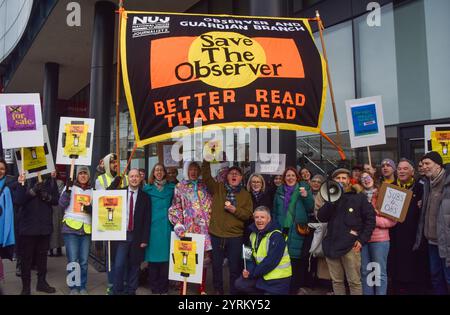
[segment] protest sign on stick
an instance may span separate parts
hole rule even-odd
[[[411,190],[405,189],[391,184],[383,183],[380,190],[376,206],[379,210],[381,215],[389,218],[400,223],[404,221],[406,217],[410,202],[413,194]]]

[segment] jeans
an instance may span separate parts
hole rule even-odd
[[[127,232],[127,241],[117,241],[117,248],[114,259],[114,274],[113,291],[115,295],[119,295],[123,294],[134,295],[138,287],[139,283],[139,278],[140,264],[136,264],[134,265],[129,261],[132,248],[133,232]],[[126,283],[126,288],[124,285],[124,280]]]
[[[213,278],[214,289],[219,293],[223,293],[223,263],[225,256],[228,259],[229,273],[230,294],[235,295],[237,292],[234,284],[237,278],[241,275],[243,268],[242,263],[243,265],[241,254],[242,253],[243,237],[222,238],[211,235],[212,249]]]
[[[80,287],[70,287],[71,289],[76,288],[80,290],[84,290],[86,289],[88,270],[88,260],[91,242],[91,236],[88,234],[84,235],[70,234],[63,234],[65,244],[66,248],[66,252],[69,263],[74,262],[79,263],[80,267]]]
[[[429,244],[429,255],[430,271],[431,281],[433,289],[433,293],[436,295],[445,295],[450,294],[448,288],[450,288],[450,267],[446,267],[445,259],[440,257],[439,254],[438,246]]]
[[[364,295],[386,295],[388,282],[387,279],[387,261],[390,245],[390,241],[385,241],[381,242],[371,242],[366,244],[362,247],[361,260],[361,277],[363,292]],[[371,263],[379,264],[374,266],[368,265]],[[374,275],[375,279],[372,279]]]

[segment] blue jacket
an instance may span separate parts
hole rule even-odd
[[[169,262],[170,242],[171,230],[173,229],[168,217],[168,210],[172,203],[175,184],[171,183],[166,183],[162,191],[158,191],[155,185],[148,184],[144,187],[143,191],[149,195],[151,199],[152,209],[152,218],[148,245],[145,251],[145,261],[150,262]]]
[[[0,247],[5,247],[10,246],[15,244],[14,225],[14,211],[11,194],[9,188],[5,187],[0,197]]]
[[[263,276],[277,267],[283,256],[286,245],[284,237],[282,233],[273,233],[270,238],[268,253],[266,257],[257,266],[252,255],[252,260],[247,261],[247,269],[249,272],[249,277],[252,279],[256,279],[256,287],[270,294],[288,294],[290,285],[291,277],[273,280],[264,280]],[[260,241],[266,234],[276,230],[280,230],[278,223],[273,220],[266,226],[265,230],[259,231],[254,223],[249,226],[249,229],[257,234],[257,249]]]

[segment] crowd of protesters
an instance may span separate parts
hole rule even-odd
[[[423,156],[418,166],[404,157],[397,162],[385,158],[379,167],[367,164],[350,168],[338,168],[327,174],[316,174],[308,168],[287,167],[281,175],[269,177],[253,173],[247,179],[239,167],[230,165],[221,169],[217,178],[212,177],[210,162],[188,163],[186,178],[178,179],[177,168],[166,169],[162,164],[155,164],[146,182],[144,169],[131,169],[126,177],[117,173],[118,162],[115,154],[107,154],[97,168],[97,175],[92,178],[88,167],[78,166],[73,181],[68,180],[65,186],[56,180],[56,174],[29,179],[21,175],[17,180],[6,175],[7,164],[0,158],[0,282],[4,277],[1,259],[12,259],[14,252],[20,266],[18,275],[22,280],[22,295],[31,295],[31,270],[36,264],[38,279],[36,290],[48,293],[57,291],[46,280],[48,255],[64,246],[68,263],[79,262],[81,273],[81,284],[69,286],[70,295],[88,294],[88,258],[91,244],[92,222],[92,194],[94,189],[123,189],[127,191],[127,240],[111,242],[111,260],[107,292],[111,294],[136,294],[141,263],[146,262],[148,266],[148,283],[153,294],[169,294],[170,232],[182,238],[188,233],[205,235],[202,282],[198,287],[198,294],[305,294],[322,282],[318,270],[322,267],[322,277],[332,290],[329,294],[376,295],[434,294],[443,295],[450,293],[450,169],[446,168],[440,155],[432,151]],[[382,184],[390,184],[412,191],[412,196],[404,222],[398,222],[383,215],[378,207]],[[340,188],[341,195],[330,203],[323,194],[323,185],[327,179],[335,181]],[[225,291],[223,272],[225,259],[229,270],[229,292]],[[206,292],[207,271],[212,270],[214,292]],[[243,246],[250,248],[251,256],[243,259]]]

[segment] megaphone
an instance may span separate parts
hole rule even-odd
[[[343,190],[340,184],[337,182],[333,180],[326,180],[321,186],[319,192],[320,195],[325,201],[330,202],[335,202],[339,200],[343,194]]]

